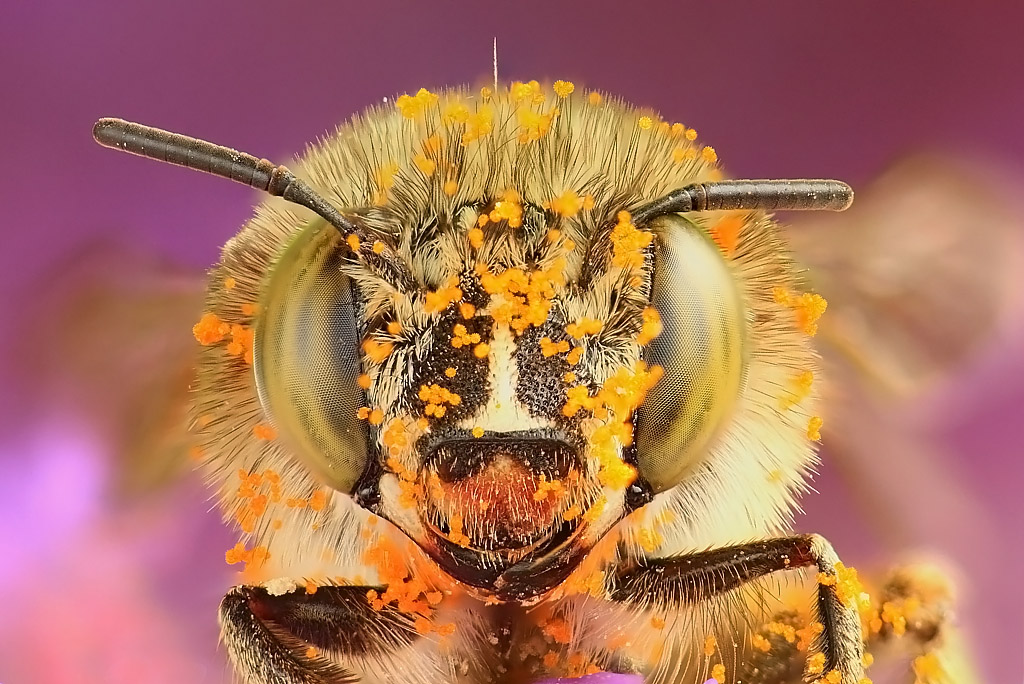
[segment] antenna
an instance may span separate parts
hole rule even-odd
[[[287,168],[236,150],[194,138],[115,118],[102,118],[94,125],[93,136],[100,145],[149,158],[201,171],[232,180],[264,191],[310,209],[325,219],[343,234],[363,232],[302,180],[298,178]]]
[[[633,223],[640,224],[663,214],[702,211],[749,209],[770,211],[783,210],[820,210],[843,211],[851,205],[854,197],[853,189],[846,183],[835,180],[811,179],[789,180],[732,180],[694,184],[681,188],[636,209],[632,214]]]

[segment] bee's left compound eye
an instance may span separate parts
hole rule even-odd
[[[254,344],[254,366],[260,401],[286,444],[331,488],[350,494],[367,463],[367,439],[365,422],[357,419],[357,409],[364,403],[363,392],[356,381],[360,373],[359,339],[350,279],[340,268],[344,252],[338,231],[323,221],[315,221],[297,234],[272,269],[263,293]]]
[[[745,314],[735,276],[715,243],[697,226],[680,216],[670,215],[656,219],[651,226],[658,239],[650,304],[659,312],[664,331],[645,348],[644,357],[649,364],[663,367],[663,377],[650,391],[638,411],[636,427],[637,466],[656,493],[674,487],[691,472],[736,403],[742,384],[745,365]]]

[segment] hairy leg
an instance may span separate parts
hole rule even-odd
[[[313,594],[302,588],[275,596],[262,586],[235,587],[222,601],[219,614],[223,641],[236,670],[243,681],[255,684],[346,684],[356,682],[374,683],[391,674],[406,683],[435,684],[457,681],[459,675],[476,667],[451,649],[452,642],[437,639],[435,634],[421,635],[415,627],[420,615],[402,612],[389,605],[377,610],[368,601],[366,592],[374,587],[319,586]]]
[[[836,581],[836,564],[840,561],[829,543],[818,535],[799,535],[743,544],[695,553],[647,560],[633,566],[620,568],[612,577],[611,599],[624,604],[648,607],[653,605],[668,609],[701,603],[742,587],[748,583],[776,572],[813,567],[821,574],[816,605],[817,620],[823,627],[814,647],[824,657],[822,662],[811,662],[807,671],[808,676],[815,677],[837,670],[843,684],[857,684],[863,676],[861,624],[854,597],[845,596],[842,583]]]

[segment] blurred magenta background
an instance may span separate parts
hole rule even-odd
[[[216,650],[215,604],[234,578],[222,555],[234,542],[191,475],[139,498],[113,496],[109,436],[93,424],[91,402],[113,401],[126,378],[114,376],[95,399],[40,384],[34,349],[62,336],[62,318],[46,319],[54,282],[72,288],[81,261],[113,245],[125,259],[152,259],[184,282],[217,260],[219,248],[249,216],[258,196],[239,185],[101,149],[91,140],[90,126],[100,116],[118,116],[177,131],[283,161],[366,105],[408,90],[489,80],[493,39],[497,37],[501,79],[565,79],[610,91],[696,128],[736,177],[836,177],[860,187],[905,154],[921,149],[993,166],[1011,177],[1024,171],[1024,51],[1021,46],[1024,5],[1014,2],[855,3],[577,2],[458,3],[454,2],[207,2],[141,3],[41,0],[5,3],[0,22],[0,159],[2,333],[0,337],[0,682],[225,682],[224,654]],[[944,417],[936,437],[952,455],[951,472],[980,508],[988,529],[976,537],[925,531],[899,545],[934,550],[966,575],[963,612],[989,681],[1021,681],[1024,601],[1019,579],[1024,558],[1023,336],[1015,329],[1004,331],[938,398]],[[894,549],[877,544],[827,462],[798,526],[826,534],[850,563],[866,567],[887,561]],[[122,334],[101,347],[115,358],[132,345]],[[132,272],[131,264],[115,259],[103,268]],[[183,325],[174,344],[188,344],[191,332]],[[984,548],[977,540],[998,539],[1002,545]]]

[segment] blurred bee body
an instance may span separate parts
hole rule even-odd
[[[373,109],[306,154],[297,173],[329,206],[315,217],[271,199],[229,244],[211,278],[206,313],[193,332],[203,345],[194,415],[203,466],[228,515],[246,535],[227,560],[246,563],[246,584],[231,590],[221,606],[222,635],[239,674],[255,682],[518,682],[598,671],[637,672],[653,684],[693,680],[737,681],[752,644],[764,577],[809,566],[818,573],[816,615],[802,654],[816,653],[806,671],[833,684],[860,681],[863,668],[858,584],[822,537],[783,536],[816,454],[816,360],[809,340],[825,302],[803,289],[772,221],[761,209],[785,204],[745,183],[746,199],[729,201],[713,149],[695,144],[695,133],[598,94],[582,95],[561,81],[548,93],[533,81],[504,91],[420,93],[398,99],[396,109]],[[295,193],[286,169],[252,160],[262,180],[242,179],[288,198]],[[810,181],[774,189],[799,188],[797,206],[842,208]]]

